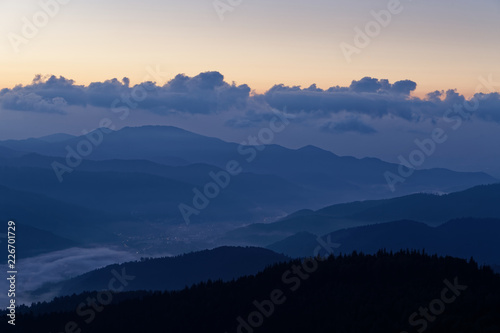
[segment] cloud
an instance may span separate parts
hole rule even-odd
[[[224,77],[217,72],[202,73],[192,78],[182,74],[178,75],[161,88],[154,85],[150,87],[147,98],[141,103],[141,107],[151,110],[153,112],[163,114],[173,112],[196,114],[208,114],[235,109],[245,109],[250,95],[250,88],[246,85],[229,84],[224,81]]]
[[[401,80],[403,81],[398,81],[393,84],[390,89],[391,92],[398,94],[406,95],[410,95],[410,93],[416,89],[417,85],[416,83],[410,80]]]
[[[474,117],[488,121],[500,122],[500,110],[498,106],[500,102],[499,93],[479,94],[468,100],[455,90],[437,91],[430,93],[423,99],[411,96],[411,92],[415,90],[416,83],[409,80],[396,81],[393,85],[386,80],[382,80],[366,77],[358,81],[353,81],[349,87],[332,87],[326,90],[319,89],[314,86],[303,89],[297,86],[290,87],[283,85],[276,85],[264,94],[265,99],[270,107],[282,110],[298,115],[297,119],[313,118],[318,119],[327,119],[334,115],[346,113],[351,117],[367,116],[373,119],[388,117],[389,118],[400,118],[410,122],[417,122],[429,120],[434,121],[443,117],[450,109],[454,110],[458,107],[464,108]],[[467,110],[467,106],[475,104],[478,100],[477,110]]]
[[[353,132],[363,134],[372,134],[378,132],[374,128],[364,123],[358,119],[349,119],[344,121],[338,122],[331,121],[326,123],[322,126],[322,130],[326,132],[335,133],[342,133]]]
[[[417,120],[419,116],[416,108],[421,100],[410,98],[410,94],[416,87],[416,83],[408,80],[399,81],[391,85],[388,80],[379,80],[374,78],[366,77],[358,81],[353,81],[349,87],[332,87],[326,90],[319,89],[314,86],[304,89],[297,87],[289,87],[282,85],[276,85],[264,94],[269,106],[279,109],[286,109],[293,113],[303,112],[313,114],[317,117],[323,116],[328,117],[329,115],[346,111],[354,114],[367,115],[373,118],[378,118],[388,115],[392,115],[409,120]]]
[[[500,93],[492,93],[490,94],[475,94],[475,100],[479,102],[479,108],[476,114],[477,117],[483,120],[490,122],[500,123]],[[471,106],[475,103],[469,103]]]
[[[63,97],[44,98],[36,93],[21,91],[0,91],[1,101],[1,106],[6,109],[21,111],[32,111],[46,113],[54,113],[65,114],[64,108],[67,106],[67,102]]]
[[[403,95],[407,96],[416,89],[417,85],[414,81],[408,80],[404,80],[395,82],[394,84],[390,84],[388,80],[385,79],[379,80],[375,78],[365,77],[358,81],[353,80],[348,90],[357,93],[367,93],[390,94]]]
[[[381,81],[377,79],[369,77],[364,77],[364,78],[358,81],[352,81],[351,86],[350,84],[349,90],[354,92],[361,93],[376,93],[383,88],[385,89],[387,88],[382,86],[389,83],[385,80]]]

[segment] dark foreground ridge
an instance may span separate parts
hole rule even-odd
[[[84,332],[102,333],[117,332],[239,332],[243,333],[262,332],[368,332],[372,333],[403,332],[500,332],[500,277],[488,267],[480,267],[472,260],[432,256],[416,252],[405,251],[394,254],[380,251],[375,255],[354,254],[347,256],[331,257],[322,261],[314,259],[292,261],[273,265],[255,276],[245,277],[230,282],[208,281],[177,292],[142,293],[138,292],[120,294],[108,306],[96,303],[94,311],[81,316],[74,309],[85,299],[96,296],[91,293],[60,298],[49,304],[38,304],[18,315],[15,332]],[[50,313],[56,303],[68,309]],[[7,318],[2,315],[0,325],[5,328]]]

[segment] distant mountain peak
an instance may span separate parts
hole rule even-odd
[[[144,126],[140,126],[132,127],[128,126],[116,131],[116,133],[129,134],[144,134],[148,135],[171,136],[175,136],[180,137],[184,139],[188,138],[199,139],[203,139],[221,142],[226,142],[222,140],[215,137],[207,136],[193,132],[188,130],[173,126],[165,125],[146,125]]]
[[[332,152],[315,146],[313,145],[307,145],[297,149],[297,151],[310,153],[323,154],[330,154],[335,156],[339,156]]]
[[[122,128],[121,130],[134,130],[138,129],[151,130],[158,129],[156,130],[174,131],[185,132],[189,132],[189,131],[182,129],[178,127],[167,125],[146,125],[142,126],[127,126]]]

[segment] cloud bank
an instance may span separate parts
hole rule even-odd
[[[91,108],[115,109],[120,108],[139,109],[159,116],[178,115],[222,115],[226,117],[225,126],[239,128],[259,126],[269,120],[274,109],[286,112],[295,123],[303,123],[329,133],[357,133],[366,135],[377,133],[377,129],[366,123],[372,119],[400,119],[411,123],[415,123],[443,118],[448,110],[480,101],[478,108],[471,115],[471,119],[475,118],[488,122],[500,123],[500,97],[499,93],[479,94],[468,100],[454,90],[430,92],[425,98],[418,98],[411,95],[418,83],[408,80],[403,80],[391,83],[387,80],[368,77],[353,81],[350,85],[345,87],[337,86],[322,90],[315,85],[306,88],[277,84],[263,94],[253,94],[249,85],[230,84],[224,81],[224,76],[218,72],[205,72],[193,77],[179,74],[161,87],[154,82],[145,82],[132,86],[128,78],[107,80],[103,82],[94,82],[86,86],[78,85],[72,80],[62,77],[37,75],[31,84],[25,86],[19,85],[11,89],[0,90],[0,109],[22,112],[33,112],[41,114],[54,114],[64,117],[71,107],[80,107],[84,111]]]

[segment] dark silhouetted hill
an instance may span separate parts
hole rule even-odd
[[[369,332],[373,333],[426,331],[430,333],[453,332],[473,333],[482,332],[498,332],[500,327],[500,276],[494,274],[490,268],[478,268],[477,263],[449,257],[441,258],[408,251],[392,254],[380,251],[375,255],[354,254],[349,256],[332,257],[321,263],[295,261],[275,265],[256,275],[228,282],[208,281],[180,291],[148,294],[141,293],[117,295],[113,298],[116,303],[99,307],[91,321],[84,302],[80,317],[75,310],[86,299],[96,299],[96,292],[60,298],[49,304],[39,304],[29,309],[21,309],[17,319],[16,332],[40,332],[63,331],[68,322],[74,322],[73,327],[94,333],[167,331],[172,332],[301,332],[335,332],[350,333]],[[0,325],[6,325],[7,316],[1,315]],[[248,326],[249,319],[255,328]]]
[[[55,292],[59,295],[70,295],[76,293],[105,289],[113,276],[112,271],[121,272],[125,269],[126,274],[136,277],[128,285],[124,287],[124,291],[144,290],[158,291],[173,290],[179,290],[208,279],[228,281],[242,276],[254,274],[273,264],[287,261],[291,258],[263,248],[222,247],[211,250],[206,250],[173,257],[146,259],[136,262],[129,262],[117,265],[111,265],[85,274],[57,284],[44,287],[38,293]]]
[[[484,264],[500,264],[500,243],[498,239],[500,232],[500,219],[478,219],[468,218],[453,220],[437,227],[431,227],[423,223],[406,220],[365,226],[340,230],[321,237],[325,242],[339,245],[332,250],[336,253],[350,253],[354,251],[360,251],[366,253],[375,253],[382,248],[388,251],[398,251],[402,249],[409,249],[424,250],[428,254],[448,255],[465,259],[473,257],[477,262]],[[317,245],[304,240],[303,234],[298,234],[273,244],[267,247],[274,251],[296,257],[305,257],[311,255]],[[299,249],[304,252],[298,253]]]

